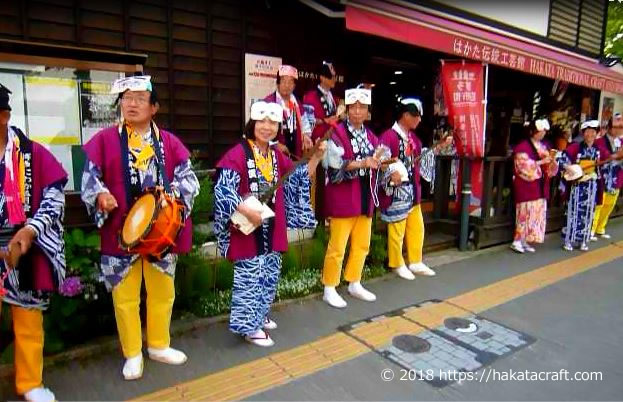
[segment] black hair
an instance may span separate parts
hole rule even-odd
[[[536,122],[535,120],[531,120],[526,126],[525,124],[524,134],[526,138],[530,138],[532,137],[534,133],[538,131],[536,127]]]
[[[254,139],[255,135],[254,133],[255,129],[256,121],[257,120],[249,119],[245,126],[243,130],[243,136],[248,139]]]
[[[245,125],[244,129],[243,130],[243,136],[247,139],[255,140],[255,128],[257,121],[252,119],[249,119]],[[281,127],[282,123],[279,123],[277,133],[281,132]]]
[[[323,62],[318,72],[319,76],[323,76],[328,79],[332,79],[334,77],[329,66],[331,63],[327,63]]]

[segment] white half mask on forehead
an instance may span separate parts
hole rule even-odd
[[[152,90],[151,76],[148,75],[144,76],[133,76],[121,78],[114,81],[111,88],[111,94],[116,94],[123,93],[127,90],[134,91],[147,91],[151,92]]]
[[[420,100],[416,98],[402,98],[401,100],[400,98],[400,103],[404,105],[408,105],[412,104],[416,107],[419,112],[420,116],[423,116],[423,106],[421,100]]]
[[[598,120],[588,120],[590,121],[585,121],[581,126],[581,130],[586,130],[584,129],[589,128],[598,129],[600,126],[600,124]]]
[[[361,103],[367,105],[371,105],[371,90],[363,88],[356,88],[352,89],[345,90],[345,105],[351,105],[357,102],[357,101]]]
[[[253,103],[251,107],[251,112],[250,116],[252,120],[261,121],[268,117],[271,121],[279,123],[282,122],[283,116],[283,109],[280,104],[269,102],[262,101],[258,101]]]
[[[535,121],[535,126],[538,132],[539,131],[546,131],[550,130],[550,126],[548,120],[546,119],[540,119]]]

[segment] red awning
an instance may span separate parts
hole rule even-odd
[[[414,9],[375,0],[349,0],[346,10],[346,29],[375,35],[450,54],[457,57],[476,60],[529,73],[569,82],[581,86],[623,94],[623,76],[600,64],[596,61],[555,48],[514,38],[418,11]]]

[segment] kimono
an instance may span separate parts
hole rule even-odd
[[[246,235],[234,228],[230,221],[233,214],[246,195],[253,195],[258,199],[287,172],[293,168],[293,162],[273,145],[268,150],[272,170],[267,179],[257,165],[254,152],[260,152],[256,145],[248,141],[244,140],[227,152],[217,164],[218,176],[215,188],[215,224],[214,228],[220,254],[234,263],[234,279],[230,320],[230,331],[242,335],[251,335],[262,328],[275,296],[281,267],[281,254],[288,249],[287,228],[315,228],[316,224],[310,202],[310,179],[306,164],[299,165],[293,173],[274,194],[268,205],[275,213],[275,217],[266,220],[253,232]]]
[[[336,102],[330,90],[325,90],[319,84],[316,88],[306,93],[303,99],[304,108],[309,110],[310,118],[317,119],[321,119],[335,115],[337,111],[337,107]],[[327,124],[322,123],[314,126],[312,133],[312,140],[315,141],[323,136],[326,131],[331,127]]]
[[[429,184],[434,182],[435,166],[434,153],[430,150],[423,148],[420,140],[413,132],[405,133],[396,122],[392,128],[383,133],[380,138],[380,143],[388,146],[391,151],[391,156],[399,158],[406,168],[409,176],[409,181],[397,186],[390,184],[390,176],[387,172],[382,181],[382,191],[379,197],[382,220],[389,223],[405,219],[414,205],[421,204],[421,187],[420,178],[424,178]],[[419,161],[414,163],[416,157],[423,155]]]
[[[556,162],[546,165],[536,165],[539,160],[545,158],[550,154],[544,143],[534,144],[530,138],[518,143],[514,150],[514,165],[513,188],[516,207],[516,220],[514,240],[526,243],[543,243],[545,234],[547,202],[549,198],[550,178],[556,175],[558,171],[558,166]]]
[[[566,224],[562,231],[562,235],[565,245],[582,244],[586,244],[591,236],[591,228],[594,216],[594,210],[597,199],[597,195],[598,179],[600,175],[600,169],[596,168],[593,172],[585,172],[585,180],[572,183],[563,183],[566,188],[567,201],[566,216]],[[571,143],[564,152],[559,164],[563,169],[570,164],[577,164],[583,161],[591,161],[598,162],[601,158],[599,149],[594,145],[589,147],[583,140],[581,143]]]
[[[110,291],[125,278],[131,266],[141,256],[131,255],[119,248],[117,235],[123,224],[123,220],[133,201],[132,198],[138,196],[144,190],[157,185],[163,186],[163,179],[159,171],[155,157],[151,159],[146,170],[130,169],[126,182],[121,160],[127,161],[133,157],[130,152],[121,152],[126,147],[122,143],[118,127],[111,127],[96,134],[84,147],[87,157],[82,178],[82,199],[100,231],[102,252],[100,269],[102,280]],[[192,224],[190,213],[195,198],[199,192],[199,183],[192,169],[189,153],[177,137],[165,130],[158,130],[154,124],[153,129],[159,132],[159,141],[162,145],[165,170],[173,190],[182,201],[185,207],[185,222],[176,242],[176,247],[162,259],[153,263],[158,270],[167,275],[174,276],[178,254],[190,251],[191,246]],[[108,191],[115,197],[119,206],[109,215],[96,209],[97,194]],[[153,146],[154,138],[151,130],[144,135],[143,139],[148,145]]]
[[[2,301],[9,304],[26,308],[46,309],[49,303],[49,296],[52,291],[58,290],[65,278],[64,232],[63,223],[65,203],[64,188],[68,179],[67,175],[62,166],[49,151],[39,144],[29,140],[17,127],[9,127],[9,135],[15,139],[20,161],[24,168],[19,179],[24,192],[24,209],[27,219],[25,223],[36,231],[37,235],[28,254],[21,257],[18,269],[12,270],[8,273],[3,285],[8,292]],[[5,156],[0,165],[0,203],[1,245],[5,246],[20,227],[9,224],[8,217],[6,196],[4,191],[5,175],[8,174]],[[0,277],[4,277],[6,270],[4,260],[0,260]]]

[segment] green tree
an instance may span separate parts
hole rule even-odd
[[[604,52],[605,55],[611,55],[623,57],[623,2],[617,0],[615,1],[609,1],[608,6],[608,11],[606,31],[605,37]]]

